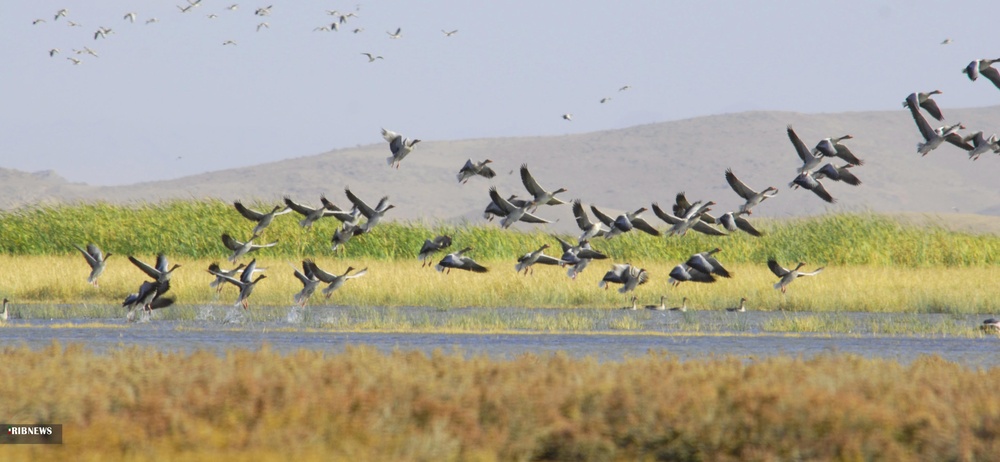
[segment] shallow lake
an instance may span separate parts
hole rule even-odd
[[[251,311],[214,305],[173,307],[139,322],[127,323],[123,318],[56,316],[52,318],[35,317],[29,307],[0,330],[0,345],[42,348],[54,342],[82,344],[96,351],[132,346],[152,347],[168,351],[187,351],[198,349],[258,348],[266,344],[276,351],[290,351],[301,348],[337,352],[351,346],[368,345],[386,351],[401,349],[508,358],[527,353],[542,354],[561,352],[574,357],[593,357],[603,361],[616,361],[654,351],[664,352],[684,360],[730,355],[749,359],[780,355],[810,357],[825,353],[847,353],[909,362],[923,355],[934,355],[972,367],[1000,366],[1000,336],[978,334],[983,315],[749,312],[741,313],[703,311],[673,312],[574,309],[478,308],[440,309],[421,307],[388,308],[374,307],[312,306],[304,308],[251,307]],[[49,306],[47,310],[72,314],[73,306]],[[399,333],[392,330],[444,331],[457,333]],[[810,326],[810,332],[788,332],[788,326]],[[568,326],[587,326],[579,332],[566,332]],[[834,326],[833,331],[823,333],[822,326]]]

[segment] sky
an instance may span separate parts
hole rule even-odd
[[[381,127],[424,140],[451,140],[493,137],[565,135],[742,111],[777,110],[810,113],[897,110],[911,91],[943,90],[935,99],[944,108],[991,106],[1000,103],[1000,93],[985,78],[972,83],[960,71],[974,58],[1000,57],[1000,35],[995,31],[1000,2],[862,1],[814,2],[790,1],[743,2],[642,0],[621,2],[587,0],[513,1],[240,1],[204,0],[184,14],[187,1],[35,0],[6,4],[0,22],[0,167],[28,171],[52,170],[68,180],[96,185],[118,185],[166,179],[323,153],[335,149],[382,143]],[[327,10],[356,14],[334,31],[314,31],[335,21]],[[93,38],[99,26],[113,29],[105,38]],[[269,16],[256,16],[254,10],[271,5]],[[53,19],[62,7],[69,11],[65,18]],[[74,51],[90,47],[99,57]],[[366,52],[385,58],[369,63]],[[397,40],[386,32],[403,29]],[[134,11],[135,24],[123,17]]]

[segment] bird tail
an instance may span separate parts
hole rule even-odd
[[[917,143],[917,151],[922,154],[926,156],[929,151],[924,152],[925,143]]]
[[[524,270],[525,269],[525,265],[522,263],[517,263],[515,266],[515,268],[518,273]]]
[[[782,285],[782,282],[778,281],[780,282],[776,283],[773,285],[774,289],[781,289]]]
[[[394,160],[394,156],[390,156],[386,158],[387,162],[387,163],[390,168],[393,164]]]
[[[435,267],[435,269],[439,272],[444,272],[445,268],[445,267],[440,264],[437,264]]]
[[[599,282],[598,287],[601,288],[606,288],[607,284],[607,282],[603,280]]]

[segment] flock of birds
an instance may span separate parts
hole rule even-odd
[[[313,32],[337,32],[343,28],[355,34],[364,32],[364,27],[350,25],[349,21],[353,24],[359,16],[360,5],[357,5],[354,11],[326,10],[322,15],[318,12],[317,22],[320,22],[319,17],[323,17],[322,24],[313,28]],[[253,13],[257,20],[254,30],[259,33],[263,30],[270,29],[271,25],[266,19],[271,15],[274,4],[253,9]],[[159,18],[151,16],[144,18],[134,11],[124,12],[120,20],[131,25],[140,22],[148,26],[161,22]],[[51,23],[64,23],[69,27],[78,27],[83,29],[84,25],[74,21],[68,8],[61,8],[54,13]],[[74,55],[66,58],[74,65],[82,64],[84,55],[99,59],[99,54],[88,46],[71,49]],[[100,25],[90,34],[81,36],[95,41],[107,39],[116,32],[114,28]],[[179,13],[186,14],[196,12],[202,4],[202,0],[185,0],[186,4],[176,5]],[[397,27],[394,31],[389,29],[386,33],[389,39],[400,39],[403,34],[402,27]],[[241,8],[237,2],[225,7],[219,14],[231,14]],[[384,58],[380,55],[369,52],[359,53],[367,58],[369,63]],[[458,29],[440,30],[444,37],[451,37],[458,33]],[[35,18],[31,23],[37,27],[50,22],[44,18]],[[53,47],[47,51],[51,58],[63,52],[57,47]],[[238,46],[236,39],[228,39],[222,42],[222,46]],[[220,17],[217,13],[207,13],[204,18],[212,21]]]

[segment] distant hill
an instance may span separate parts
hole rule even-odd
[[[689,199],[714,200],[720,213],[738,206],[741,202],[722,176],[728,167],[755,190],[776,185],[781,193],[754,209],[754,216],[777,217],[812,215],[830,211],[856,211],[981,214],[1000,215],[1000,156],[987,155],[972,163],[960,149],[946,144],[923,158],[915,150],[921,138],[907,110],[898,111],[815,114],[784,112],[752,112],[711,116],[575,135],[438,141],[424,139],[396,170],[386,167],[387,143],[333,151],[244,168],[212,172],[172,180],[108,187],[69,183],[52,172],[30,173],[0,169],[0,207],[10,209],[33,204],[101,200],[115,203],[187,198],[276,202],[286,195],[304,203],[318,204],[321,193],[342,207],[348,204],[343,192],[345,185],[372,204],[386,194],[396,206],[387,219],[442,221],[481,221],[491,183],[503,195],[525,195],[517,170],[525,162],[543,188],[568,188],[560,197],[568,201],[575,197],[611,210],[633,210],[653,202],[670,203],[677,192],[685,191]],[[785,133],[790,123],[810,148],[821,138],[851,134],[855,137],[845,142],[866,164],[853,170],[864,182],[859,188],[827,181],[827,188],[839,202],[830,206],[810,192],[787,188],[800,162]],[[971,130],[984,130],[987,135],[1000,126],[1000,106],[984,108],[945,110],[949,121],[961,121]],[[456,173],[467,159],[491,159],[498,176],[493,181],[475,177],[464,185],[457,184]],[[573,221],[569,206],[541,207],[537,214],[569,227]]]

